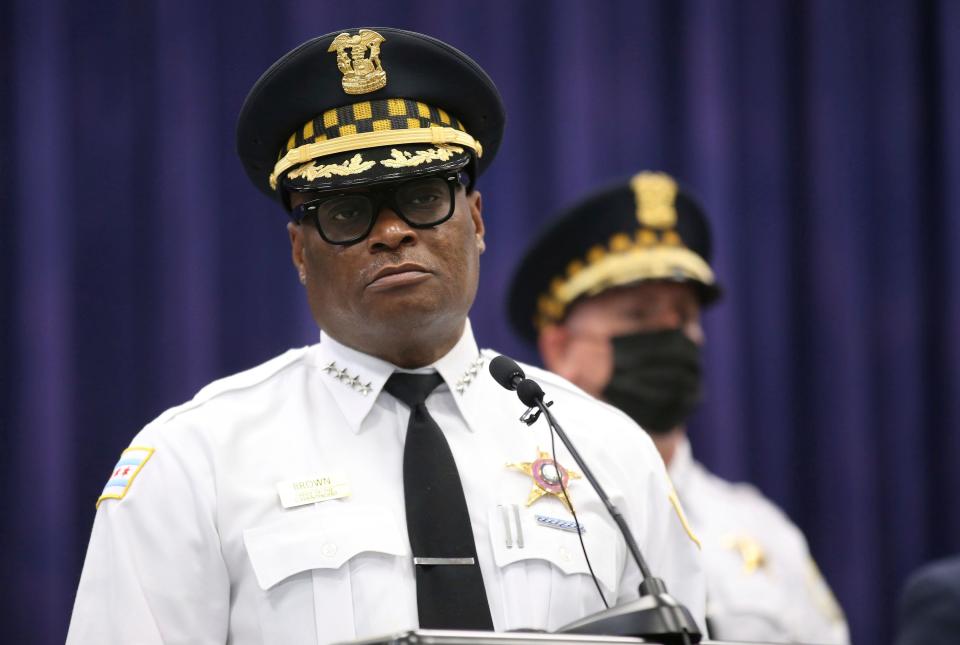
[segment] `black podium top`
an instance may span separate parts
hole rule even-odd
[[[413,630],[379,637],[338,644],[339,645],[582,645],[638,645],[655,642],[640,638],[574,634],[559,634],[533,631],[529,632],[488,632],[441,630]],[[701,640],[699,645],[737,645],[730,641]],[[751,645],[784,645],[779,643],[751,641]]]

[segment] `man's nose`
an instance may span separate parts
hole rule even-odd
[[[681,329],[684,325],[685,320],[679,311],[672,307],[660,307],[655,313],[651,322],[655,328],[664,329]]]
[[[696,344],[702,345],[704,340],[704,334],[699,320],[695,317],[689,317],[679,310],[673,307],[664,307],[658,311],[648,322],[648,328],[652,330],[677,330],[681,332]]]
[[[665,330],[679,330],[690,340],[698,345],[702,345],[704,341],[704,334],[699,320],[695,317],[689,317],[678,309],[671,307],[666,307],[658,313],[657,320],[657,328]]]
[[[367,239],[367,245],[370,251],[394,250],[402,246],[416,244],[417,234],[416,229],[411,226],[398,215],[391,207],[384,205],[378,213],[372,229]]]

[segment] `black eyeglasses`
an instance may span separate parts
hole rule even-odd
[[[388,205],[405,222],[412,227],[422,229],[439,225],[451,217],[455,209],[455,191],[460,184],[459,175],[446,176],[435,176],[416,179],[386,186],[378,190],[365,190],[361,192],[345,192],[324,194],[317,199],[305,202],[292,209],[291,216],[297,224],[307,217],[313,222],[322,238],[328,243],[340,245],[349,245],[360,241],[369,235],[384,204]]]

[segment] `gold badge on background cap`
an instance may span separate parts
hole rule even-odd
[[[540,450],[538,458],[532,462],[510,463],[507,467],[524,473],[532,478],[534,482],[534,487],[530,492],[526,501],[528,507],[543,496],[553,496],[560,500],[568,510],[572,512],[572,506],[564,491],[569,485],[570,478],[579,479],[583,477],[578,473],[569,470],[554,461],[548,452]]]
[[[385,87],[387,82],[386,73],[380,62],[380,46],[386,39],[375,31],[361,28],[358,34],[341,33],[331,43],[328,52],[337,51],[337,67],[343,73],[342,86],[345,92],[352,95],[369,93]]]
[[[676,227],[677,216],[675,208],[675,201],[678,190],[677,184],[671,177],[664,173],[654,172],[641,172],[633,177],[630,183],[635,195],[638,220],[642,226],[657,229],[667,229]]]

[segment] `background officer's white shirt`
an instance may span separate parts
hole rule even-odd
[[[131,445],[155,449],[122,499],[105,499],[99,505],[71,622],[68,644],[187,643],[325,643],[373,636],[417,627],[415,577],[405,523],[401,459],[409,410],[382,389],[394,366],[346,347],[323,334],[318,345],[289,352],[258,367],[208,385],[191,402],[166,412],[140,432]],[[556,628],[603,608],[575,534],[536,524],[535,515],[569,519],[560,501],[547,496],[525,507],[534,481],[505,464],[535,461],[539,449],[551,450],[545,419],[528,428],[517,421],[524,408],[515,395],[496,384],[486,371],[495,352],[479,352],[468,322],[460,343],[433,366],[446,381],[426,401],[448,441],[460,471],[495,629]],[[697,550],[669,500],[670,483],[650,439],[619,411],[595,401],[555,375],[529,367],[528,374],[539,379],[568,433],[629,521],[652,568],[703,626],[705,589]],[[569,483],[593,568],[610,603],[635,598],[640,576],[612,522],[584,478]],[[276,484],[329,476],[350,484],[351,496],[284,509]],[[558,441],[558,463],[578,470]]]
[[[689,442],[684,438],[671,461],[669,472],[692,525],[703,546],[703,558],[708,588],[707,615],[713,631],[711,637],[729,640],[766,640],[777,642],[844,644],[849,641],[847,626],[842,612],[813,560],[801,531],[772,503],[750,485],[732,483],[715,476],[694,460]]]

